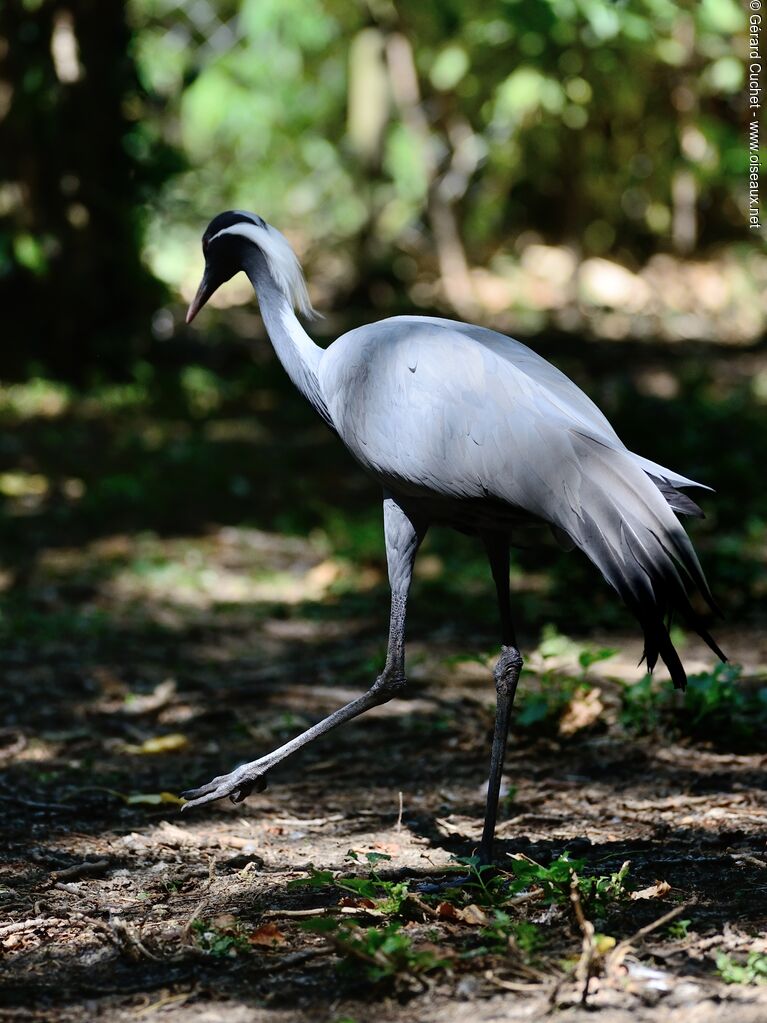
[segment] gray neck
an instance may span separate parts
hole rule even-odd
[[[296,316],[290,301],[276,283],[267,266],[264,257],[255,249],[244,267],[257,295],[261,314],[270,340],[279,359],[293,384],[328,424],[332,427],[332,421],[320,389],[318,379],[319,364],[324,352],[315,344],[302,327]]]

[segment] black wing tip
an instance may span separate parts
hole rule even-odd
[[[700,636],[712,651],[719,659],[723,663],[729,663],[729,658],[724,653],[714,639],[706,630],[698,631]]]

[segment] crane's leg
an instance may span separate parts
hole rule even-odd
[[[494,839],[502,774],[513,703],[523,660],[518,649],[511,616],[509,573],[509,544],[506,535],[493,533],[483,535],[494,581],[496,586],[501,628],[501,653],[494,670],[496,690],[496,712],[483,834],[478,852],[481,864],[492,864]]]
[[[215,778],[207,784],[183,794],[188,800],[184,807],[197,806],[228,796],[234,802],[240,802],[253,792],[266,789],[266,774],[279,763],[309,743],[349,720],[376,706],[384,704],[400,693],[406,684],[404,669],[404,638],[407,600],[415,557],[428,525],[410,516],[392,496],[384,494],[384,527],[391,595],[390,627],[386,662],[383,671],[365,694],[350,702],[268,755],[239,767],[229,774]]]

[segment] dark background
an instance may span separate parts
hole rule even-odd
[[[233,206],[256,210],[287,232],[302,256],[316,305],[327,315],[314,329],[321,344],[359,322],[414,308],[478,320],[526,339],[568,372],[602,405],[629,446],[717,489],[702,499],[708,518],[692,527],[715,591],[732,624],[763,622],[767,508],[762,479],[767,393],[764,340],[767,259],[745,221],[746,113],[744,98],[745,15],[735,3],[433,3],[412,9],[313,2],[104,3],[26,0],[1,11],[0,299],[3,312],[0,478],[6,570],[3,597],[9,631],[42,552],[136,530],[193,537],[221,524],[324,537],[330,551],[359,568],[383,568],[376,494],[292,391],[268,349],[244,278],[220,292],[219,302],[241,304],[236,312],[206,312],[190,330],[181,318],[200,271],[199,234],[216,211]],[[518,559],[520,615],[534,634],[549,619],[575,630],[624,622],[611,596],[580,559],[527,552]],[[465,592],[462,576],[483,571],[472,548],[435,538],[440,561],[429,582],[439,597]],[[563,601],[575,581],[588,600]]]

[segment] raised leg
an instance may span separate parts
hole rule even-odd
[[[492,864],[494,839],[502,774],[512,709],[517,685],[523,661],[518,649],[511,616],[509,577],[509,546],[507,536],[499,534],[488,534],[483,536],[496,588],[500,617],[502,647],[500,657],[494,669],[496,692],[496,712],[483,834],[478,853],[481,864]]]
[[[282,746],[263,757],[243,765],[227,775],[215,778],[207,784],[183,794],[188,800],[184,808],[201,805],[228,796],[234,802],[240,802],[254,791],[262,791],[266,786],[266,775],[276,765],[309,743],[349,720],[376,706],[386,703],[401,692],[406,684],[404,668],[404,638],[407,600],[415,557],[428,525],[412,518],[392,496],[384,495],[384,528],[391,593],[391,611],[387,657],[383,671],[366,693],[345,705]]]

